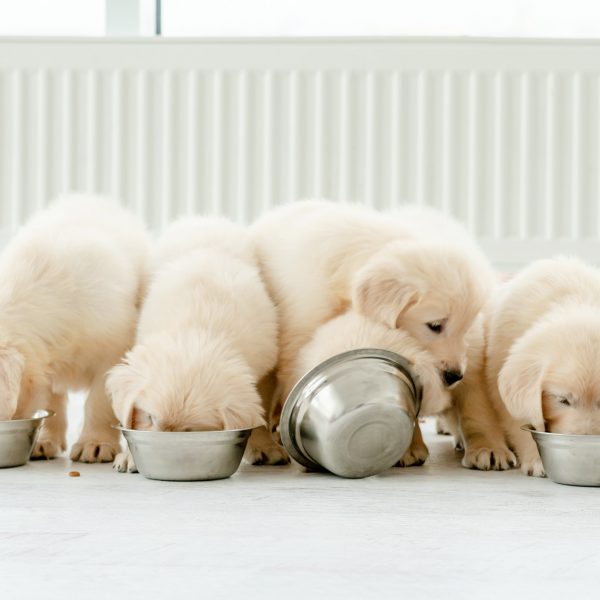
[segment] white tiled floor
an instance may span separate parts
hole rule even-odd
[[[244,467],[230,480],[201,483],[174,483],[150,481],[139,475],[117,474],[107,465],[72,465],[65,459],[32,463],[24,467],[0,471],[0,599],[151,598],[157,597],[317,599],[352,598],[454,598],[597,597],[600,578],[600,489],[563,487],[546,480],[526,478],[517,472],[483,473],[461,469],[449,438],[433,435],[429,427],[428,438],[433,457],[423,468],[396,469],[378,477],[352,481],[321,474],[301,474],[291,468]],[[78,479],[66,476],[72,467],[82,472]]]

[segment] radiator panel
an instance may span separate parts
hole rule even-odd
[[[477,236],[496,263],[516,266],[538,256],[561,251],[578,253],[595,262],[600,231],[600,45],[593,43],[498,41],[408,40],[204,41],[2,40],[0,48],[0,228],[5,237],[58,193],[71,190],[103,192],[118,197],[157,230],[178,216],[191,213],[223,214],[246,223],[273,206],[311,196],[363,203],[383,209],[410,202],[437,207],[459,218]]]

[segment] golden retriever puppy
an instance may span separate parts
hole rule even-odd
[[[352,310],[331,320],[317,328],[312,338],[300,351],[294,365],[295,380],[299,380],[305,373],[330,357],[350,350],[364,348],[375,348],[393,351],[409,360],[423,387],[422,405],[420,414],[425,415],[438,412],[440,406],[450,405],[449,393],[440,376],[436,361],[430,353],[421,349],[417,343],[404,331],[387,327],[369,319]],[[428,457],[428,450],[424,442],[417,421],[411,445],[397,465],[398,466],[422,465]]]
[[[131,215],[116,205],[96,197],[70,196],[35,216],[13,239],[0,258],[0,419],[29,417],[37,408],[48,408],[56,412],[56,417],[46,420],[32,456],[50,458],[66,448],[66,404],[68,390],[88,388],[83,429],[71,452],[71,459],[86,462],[111,461],[119,450],[119,435],[111,426],[116,420],[105,392],[105,373],[116,364],[134,341],[138,310],[145,283],[148,244],[144,227]]]
[[[277,354],[277,313],[261,279],[249,234],[244,228],[223,219],[211,218],[185,219],[169,227],[159,242],[156,254],[153,277],[140,316],[136,344],[121,364],[112,369],[107,379],[107,388],[112,397],[115,412],[124,427],[168,431],[194,431],[248,428],[264,425],[264,408],[257,389],[257,383],[273,369]],[[250,451],[251,460],[267,462],[281,460],[282,454],[265,429],[254,433]],[[115,469],[122,471],[136,469],[127,451],[116,458]]]
[[[351,307],[357,312],[391,329],[402,329],[434,357],[436,366],[448,387],[462,379],[466,364],[466,334],[490,293],[493,279],[491,268],[463,228],[452,220],[432,210],[405,209],[386,214],[347,205],[315,201],[289,204],[259,219],[252,227],[264,279],[279,310],[280,324],[280,351],[278,364],[279,400],[284,399],[295,382],[293,363],[299,351],[309,340],[319,326]],[[437,412],[446,406],[446,398],[440,398],[440,406],[428,408],[432,412]]]
[[[456,449],[464,452],[461,464],[467,468],[483,470],[506,470],[516,466],[519,462],[509,446],[503,422],[487,392],[485,373],[485,344],[486,340],[483,314],[480,314],[467,336],[468,350],[468,360],[464,378],[451,390],[452,408],[444,412],[438,420],[438,430],[454,435]]]
[[[522,471],[530,475],[543,476],[544,472],[537,449],[529,433],[520,430],[520,425],[529,424],[542,431],[579,434],[600,434],[600,373],[598,366],[600,359],[600,272],[575,259],[561,258],[534,262],[505,285],[490,310],[487,356],[487,379],[491,397],[505,422],[510,442],[520,461]]]
[[[410,361],[423,386],[423,397],[420,415],[425,416],[438,413],[440,406],[449,406],[441,415],[449,433],[453,434],[464,453],[462,464],[468,468],[484,470],[502,470],[512,468],[518,461],[508,446],[500,420],[486,394],[484,371],[484,339],[483,320],[480,314],[467,336],[468,346],[468,361],[464,378],[460,383],[449,390],[443,383],[434,357],[405,332],[397,329],[391,329],[351,311],[319,326],[310,342],[300,351],[295,367],[295,380],[299,379],[306,372],[331,356],[349,350],[365,347],[387,349],[402,355]],[[396,466],[410,466],[423,464],[429,454],[417,422],[411,446]]]

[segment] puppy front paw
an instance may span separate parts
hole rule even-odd
[[[113,469],[119,472],[124,473],[126,472],[131,473],[137,473],[138,471],[131,453],[128,449],[127,451],[118,453],[115,458],[113,464]]]
[[[34,447],[31,456],[32,459],[51,459],[55,457],[66,449],[66,442],[48,437],[40,437]]]
[[[446,420],[440,417],[439,416],[436,420],[436,433],[439,435],[443,435],[448,436],[452,435],[452,433],[447,425]]]
[[[103,440],[95,440],[81,439],[71,448],[70,459],[73,461],[88,463],[112,462],[117,454],[121,451],[118,443],[110,442]]]
[[[462,460],[462,465],[466,468],[486,471],[491,470],[508,470],[518,465],[518,461],[515,455],[508,447],[500,445],[496,446],[490,445],[490,447],[474,446],[468,446]]]
[[[538,455],[538,457],[527,457],[521,461],[521,471],[525,474],[529,476],[540,477],[547,477],[541,460]]]
[[[265,427],[261,427],[254,430],[248,442],[248,445],[244,457],[247,462],[253,465],[284,465],[289,463],[289,458],[284,448],[276,440],[276,434],[271,432]]]
[[[289,458],[284,448],[273,443],[269,445],[249,445],[247,449],[245,457],[248,462],[253,465],[284,465],[289,463]]]
[[[399,461],[394,465],[397,467],[403,467],[420,466],[424,464],[429,455],[427,447],[423,444],[419,444],[410,447]]]

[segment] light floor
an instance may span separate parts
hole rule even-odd
[[[600,489],[564,487],[545,480],[528,478],[517,472],[485,473],[461,469],[449,438],[434,435],[429,424],[427,433],[432,457],[425,467],[395,470],[364,480],[346,480],[323,474],[302,474],[289,467],[244,467],[232,479],[214,482],[180,483],[149,481],[138,475],[115,473],[109,465],[72,465],[65,459],[32,463],[24,467],[0,471],[0,598],[7,600],[26,598],[56,599],[125,598],[275,598],[279,599],[390,598],[600,598]],[[81,472],[79,479],[66,476],[73,467]]]

